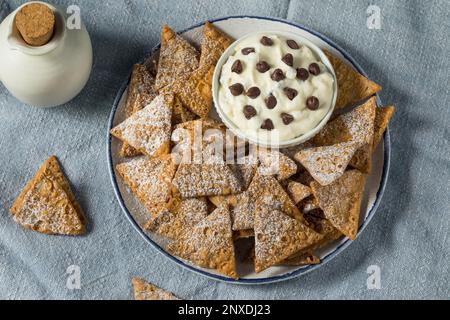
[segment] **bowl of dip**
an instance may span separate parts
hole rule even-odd
[[[222,121],[234,134],[240,138],[265,147],[284,148],[304,143],[316,135],[330,119],[335,107],[337,96],[337,79],[331,63],[320,48],[302,36],[292,33],[270,31],[249,34],[233,43],[223,54],[216,66],[212,88],[215,107]]]

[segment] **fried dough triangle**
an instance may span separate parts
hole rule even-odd
[[[357,148],[356,144],[352,142],[344,142],[336,145],[306,149],[298,153],[295,157],[311,175],[314,179],[322,185],[329,185],[342,176],[345,171]]]
[[[321,146],[328,146],[343,142],[351,141],[357,144],[358,149],[351,161],[350,165],[364,173],[369,173],[371,169],[371,164],[373,145],[374,125],[376,110],[376,99],[375,96],[362,105],[347,113],[340,116],[325,126],[313,140],[316,145]]]
[[[238,202],[233,212],[233,230],[237,231],[240,230],[254,229],[255,210],[260,206],[265,205],[279,209],[291,216],[297,218],[301,216],[300,212],[290,197],[276,179],[272,176],[267,176],[257,173],[254,177],[247,191],[240,195]]]
[[[142,300],[146,301],[155,300],[181,300],[171,293],[145,281],[139,278],[132,278],[132,282],[134,294],[134,300]]]
[[[374,95],[382,89],[379,85],[371,81],[357,72],[340,59],[325,51],[325,53],[330,61],[335,71],[338,82],[338,95],[336,105],[336,110],[337,110],[364,100]]]
[[[180,194],[183,199],[189,198],[209,196],[221,196],[239,193],[242,189],[242,185],[229,166],[225,163],[219,160],[200,164],[192,163],[181,163],[177,171],[173,180],[173,184],[177,187]]]
[[[232,278],[238,278],[236,270],[236,264],[230,213],[226,204],[224,204],[219,207],[210,215],[187,232],[179,239],[168,246],[168,251],[201,267],[213,269]]]
[[[309,247],[320,240],[322,236],[311,229],[298,220],[293,218],[278,210],[273,210],[268,207],[264,206],[256,209],[254,226],[255,234],[255,269],[257,273],[261,272],[270,267],[278,264],[288,258],[293,254],[301,250]]]
[[[151,216],[155,217],[162,211],[166,209],[171,209],[176,203],[176,193],[171,183],[171,181],[176,171],[176,167],[175,163],[170,155],[166,155],[158,158],[149,159],[145,157],[137,158],[127,162],[117,165],[116,169],[119,174],[127,185],[149,212]]]
[[[171,126],[172,116],[172,110],[173,96],[167,95],[160,95],[153,100],[149,105],[142,110],[134,114],[129,118],[111,130],[111,134],[125,142],[141,152],[151,157],[155,157],[169,153],[172,128]]]
[[[12,215],[15,222],[26,228],[45,234],[56,235],[80,235],[85,233],[85,218],[81,208],[75,199],[67,179],[64,175],[55,156],[52,156],[44,162],[34,177],[25,187],[10,209]]]
[[[201,48],[200,67],[206,67],[215,66],[218,61],[225,50],[232,44],[233,40],[215,27],[210,22],[206,21],[204,28]]]
[[[363,196],[365,179],[363,174],[356,170],[352,170],[344,173],[344,175],[332,184],[327,186],[322,186],[317,182],[313,182],[311,186],[315,197],[318,201],[320,207],[324,212],[325,217],[339,230],[351,240],[355,240],[359,225],[360,208]]]
[[[130,83],[128,87],[126,104],[125,109],[125,115],[127,119],[135,113],[141,110],[151,102],[158,95],[154,89],[155,77],[146,65],[136,64],[133,67]],[[120,152],[120,157],[133,157],[139,155],[139,151],[129,145],[125,141],[122,145]]]
[[[161,47],[159,60],[157,77],[156,78],[155,89],[158,90],[171,84],[179,77],[190,73],[198,68],[199,64],[199,56],[197,50],[185,40],[174,32],[171,28],[166,25],[162,28],[161,43]]]

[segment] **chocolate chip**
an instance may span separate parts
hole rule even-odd
[[[291,115],[286,113],[282,113],[281,116],[282,120],[285,125],[288,125],[294,121],[294,117]]]
[[[293,59],[294,61],[293,55],[288,53],[288,54],[285,55],[282,59],[283,62],[287,65],[291,67],[293,66]]]
[[[272,46],[273,44],[273,40],[267,37],[268,36],[263,36],[261,39],[261,44],[263,44],[265,46]]]
[[[278,82],[281,81],[285,79],[285,76],[282,70],[281,69],[277,69],[272,73],[271,78],[271,79]]]
[[[236,83],[229,87],[230,91],[233,96],[237,96],[241,95],[244,91],[244,88],[242,84],[238,83]]]
[[[270,131],[274,129],[274,125],[271,119],[267,119],[265,120],[264,121],[262,125],[261,128],[262,129]]]
[[[276,98],[272,95],[271,95],[267,98],[266,98],[265,102],[268,109],[274,109],[277,105],[278,102]]]
[[[257,111],[256,110],[253,106],[247,105],[244,108],[243,112],[246,118],[247,119],[249,120],[257,115]]]
[[[307,70],[304,68],[301,68],[297,69],[297,78],[301,80],[305,81],[309,78],[309,74],[308,70]]]
[[[270,66],[267,62],[263,61],[261,61],[257,63],[256,68],[260,73],[264,73],[268,71],[269,69],[270,71]]]
[[[240,60],[236,60],[233,64],[231,68],[231,71],[238,74],[241,74],[243,70],[243,68],[242,64]]]
[[[312,96],[307,99],[306,104],[307,108],[314,111],[318,109],[320,103],[318,98],[314,96]]]
[[[300,48],[296,41],[292,40],[287,40],[287,44],[291,49],[298,50]]]
[[[241,51],[243,55],[250,55],[248,54],[253,53],[255,52],[255,48],[249,47],[242,49]]]
[[[293,101],[298,94],[298,91],[294,89],[290,88],[284,88],[283,90],[285,94],[288,98],[288,99],[292,101],[292,99]]]
[[[311,74],[316,76],[319,75],[321,71],[319,65],[316,63],[311,63],[309,67],[309,71]]]
[[[255,99],[260,96],[261,92],[259,88],[257,87],[252,87],[249,89],[248,90],[246,94],[249,98],[254,99]]]

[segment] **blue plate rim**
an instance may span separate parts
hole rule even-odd
[[[304,275],[323,266],[335,258],[354,242],[349,239],[342,243],[332,252],[323,258],[320,264],[314,265],[306,266],[285,274],[277,276],[257,279],[239,279],[237,280],[198,269],[169,254],[149,237],[141,228],[130,213],[125,204],[119,189],[113,164],[111,147],[112,143],[112,137],[110,133],[114,122],[115,114],[121,99],[128,85],[131,75],[131,71],[128,78],[121,86],[117,94],[109,117],[107,137],[107,158],[110,177],[115,194],[121,208],[129,221],[140,235],[159,252],[177,264],[193,272],[211,279],[232,284],[249,285],[259,285],[280,282],[296,278]],[[208,20],[212,23],[233,19],[245,18],[265,20],[283,23],[296,27],[310,33],[319,38],[338,51],[353,65],[356,70],[367,77],[366,73],[350,54],[337,44],[326,36],[316,31],[310,29],[300,24],[279,18],[245,15],[234,15]],[[358,239],[373,218],[380,204],[385,191],[389,175],[391,156],[391,145],[389,127],[384,136],[384,162],[379,189],[377,193],[375,202],[370,210],[368,215],[358,231],[357,237]],[[201,22],[179,32],[184,33],[193,29],[203,26],[205,22]],[[159,45],[150,50],[146,57],[147,57],[158,49]],[[377,94],[377,102],[378,106],[382,105],[381,100]]]

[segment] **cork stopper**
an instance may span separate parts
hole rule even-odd
[[[25,6],[18,12],[15,18],[16,26],[26,43],[32,46],[41,46],[47,44],[53,35],[55,24],[55,16],[52,10],[46,5],[38,3],[33,3]]]

